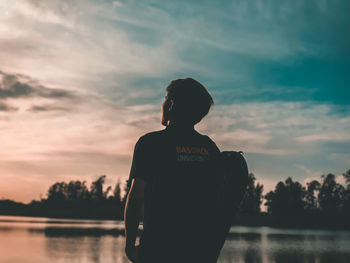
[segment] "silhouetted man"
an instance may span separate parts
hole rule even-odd
[[[148,133],[139,138],[135,146],[129,181],[131,183],[126,205],[124,218],[125,224],[126,246],[125,250],[129,259],[134,262],[150,263],[189,262],[213,262],[208,259],[205,252],[213,245],[208,242],[212,234],[210,226],[215,220],[215,207],[213,191],[217,186],[217,178],[212,163],[215,155],[220,152],[217,146],[208,136],[199,133],[193,128],[208,112],[213,103],[213,99],[203,85],[191,78],[173,80],[167,88],[167,93],[162,108],[162,118],[161,122],[166,128],[162,130]],[[140,240],[140,245],[136,247],[135,243],[139,222],[143,219],[143,230]]]

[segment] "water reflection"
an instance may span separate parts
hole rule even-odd
[[[68,237],[91,236],[99,237],[103,236],[110,235],[117,237],[123,235],[124,235],[124,231],[121,229],[113,228],[115,229],[111,229],[89,228],[74,228],[68,227],[70,228],[58,227],[48,227],[44,229],[44,232],[46,237],[55,237],[59,236]]]
[[[263,253],[261,244],[262,244],[264,236],[260,233],[239,233],[231,232],[226,242],[219,259],[219,263],[220,262],[224,263],[233,262],[258,263],[263,262]]]
[[[50,237],[45,239],[45,249],[47,257],[53,262],[92,262],[96,263],[103,262],[108,262],[119,263],[128,262],[123,254],[124,250],[124,241],[121,236],[117,238],[109,236],[98,237],[94,236],[87,236],[65,237],[62,236],[58,237]]]
[[[10,217],[0,218],[0,263],[21,262],[44,263],[48,262],[113,263],[124,263],[129,262],[124,253],[124,236],[121,222],[111,222],[83,221],[81,224],[71,220],[51,220],[48,224],[46,219],[32,219],[14,218],[13,222]],[[338,231],[293,230],[266,228],[233,227],[220,256],[218,263],[229,263],[233,262],[248,263],[267,263],[271,262],[278,263],[326,263],[333,262],[346,263],[350,262],[350,232]]]
[[[256,263],[265,263],[269,262],[282,263],[310,263],[333,262],[350,262],[350,232],[344,232],[319,231],[315,230],[309,231],[303,230],[280,230],[264,228],[232,228],[237,231],[230,233],[229,238],[226,242],[219,259],[220,263],[233,262]],[[242,229],[249,232],[240,232]]]

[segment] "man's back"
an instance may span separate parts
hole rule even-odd
[[[219,153],[219,150],[211,139],[196,132],[193,127],[207,115],[214,102],[211,96],[204,86],[193,78],[175,79],[167,86],[165,99],[162,105],[161,125],[167,126],[165,130],[149,133],[141,137],[136,144],[130,176],[130,190],[128,195],[124,213],[126,243],[125,250],[129,260],[136,261],[138,257],[143,262],[215,262],[215,260],[207,260],[205,252],[216,246],[209,243],[216,239],[210,238],[214,232],[216,208],[215,201],[218,200],[216,191],[218,182],[213,164],[214,156]],[[144,205],[144,229],[140,241],[140,250],[135,247],[136,234],[143,205]]]
[[[209,245],[208,241],[211,235],[211,226],[215,219],[215,190],[218,183],[213,163],[214,156],[220,152],[213,141],[208,137],[200,134],[191,127],[185,127],[170,125],[163,130],[146,134],[140,138],[136,145],[133,162],[130,174],[130,179],[140,177],[147,182],[145,191],[144,228],[140,242],[140,256],[141,262],[194,262],[206,262],[205,258],[201,258]]]

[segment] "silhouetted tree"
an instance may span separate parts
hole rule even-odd
[[[119,179],[115,187],[113,195],[114,200],[116,200],[116,202],[120,204],[122,200],[121,193],[120,181]]]
[[[59,207],[64,205],[66,202],[68,198],[67,197],[67,193],[68,185],[64,182],[57,182],[49,188],[48,193],[47,203],[51,205],[54,205]]]
[[[264,196],[266,200],[265,204],[267,207],[267,212],[271,214],[278,215],[282,215],[286,213],[287,209],[285,205],[287,202],[287,191],[284,183],[282,182],[278,182],[276,186],[274,191],[269,192]]]
[[[292,214],[302,214],[304,209],[305,203],[304,199],[306,194],[305,187],[304,187],[298,182],[293,182],[292,178],[289,177],[285,182],[288,190],[289,195],[287,196],[289,197],[288,202],[288,206],[291,211]]]
[[[245,195],[240,206],[240,213],[253,214],[257,214],[261,212],[260,208],[262,201],[262,199],[263,185],[259,183],[255,184],[256,179],[253,173],[248,174],[248,181],[247,190]]]
[[[103,186],[105,182],[106,175],[101,175],[96,181],[92,182],[90,189],[90,192],[92,199],[97,201],[98,202],[102,201],[107,199],[107,195],[111,189],[110,185],[106,190],[107,191],[103,191]]]
[[[126,203],[126,200],[131,186],[131,182],[128,180],[127,180],[124,186],[124,194],[122,200],[122,211],[124,211]]]
[[[289,176],[284,183],[280,182],[275,186],[275,191],[271,191],[265,195],[266,202],[265,204],[267,207],[269,213],[279,216],[287,216],[292,215],[294,216],[302,214],[304,210],[305,200],[304,202],[305,193],[306,195],[305,188],[298,182],[294,182]]]
[[[342,199],[344,195],[344,188],[341,184],[336,183],[334,174],[329,174],[326,176],[322,175],[323,181],[318,195],[318,199],[320,206],[321,210],[326,213],[331,214],[335,213],[340,211],[342,207]]]
[[[305,209],[310,211],[315,210],[317,210],[319,207],[317,196],[317,193],[315,192],[319,192],[321,184],[316,180],[310,181],[312,182],[307,183],[307,188],[305,198]]]
[[[350,169],[344,173],[343,176],[345,180],[347,189],[350,189]]]
[[[87,200],[90,196],[90,194],[85,181],[81,182],[82,181],[70,181],[68,185],[67,186],[67,199],[72,203],[78,204]]]
[[[344,173],[343,176],[345,180],[346,184],[346,189],[344,190],[343,203],[343,210],[346,216],[350,219],[350,169]]]
[[[335,174],[322,175],[322,183],[316,180],[311,181],[304,187],[298,182],[289,177],[283,182],[278,182],[274,190],[269,192],[264,196],[268,213],[278,217],[273,217],[273,225],[280,226],[298,226],[336,228],[350,228],[350,169],[343,174],[345,181],[345,186],[337,183]],[[0,214],[59,217],[93,218],[108,219],[122,219],[126,200],[131,182],[121,185],[119,179],[110,195],[111,187],[104,188],[106,176],[102,175],[91,183],[89,190],[85,181],[58,182],[49,187],[47,198],[32,202],[26,205],[8,200],[0,200]],[[248,178],[247,192],[239,211],[248,215],[255,215],[259,213],[262,200],[263,185],[256,182],[255,176],[251,173]],[[177,198],[182,198],[180,192]],[[317,215],[318,221],[314,220]],[[260,217],[255,217],[258,221]]]

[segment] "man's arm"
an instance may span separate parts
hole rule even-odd
[[[134,255],[135,257],[135,245],[136,239],[139,223],[141,221],[143,210],[144,200],[144,196],[145,188],[146,184],[144,180],[140,178],[136,178],[132,180],[131,187],[127,198],[125,207],[124,216],[125,229],[126,245],[125,249],[126,253],[131,260],[135,260]]]

